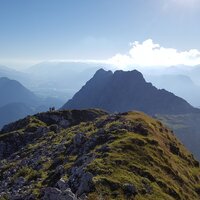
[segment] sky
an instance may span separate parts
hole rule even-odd
[[[35,63],[50,60],[89,60],[100,61],[121,66],[132,64],[148,66],[154,65],[159,66],[164,66],[181,64],[192,65],[200,64],[200,28],[199,24],[200,20],[200,0],[0,0],[0,64],[9,65],[13,67],[20,67],[29,66]]]

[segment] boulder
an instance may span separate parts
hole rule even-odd
[[[127,183],[123,185],[123,190],[126,196],[134,196],[138,193],[136,187],[134,185]]]
[[[25,183],[26,182],[24,177],[19,177],[15,182],[15,183],[18,187],[22,187]]]
[[[59,124],[62,128],[68,128],[70,126],[70,122],[67,120],[64,119],[60,121]]]
[[[72,193],[71,189],[69,188],[64,191],[62,191],[56,188],[49,187],[45,189],[45,193],[43,199],[44,200],[78,200],[75,195],[76,194]]]
[[[61,178],[57,183],[57,187],[62,191],[65,191],[67,188],[67,184],[64,179]]]
[[[52,124],[49,128],[49,130],[55,132],[55,133],[59,132],[59,128],[58,125],[54,124]]]
[[[91,192],[93,189],[94,185],[92,180],[93,176],[90,172],[86,172],[85,175],[84,173],[80,180],[80,184],[78,189],[76,193],[77,193],[77,196],[79,196],[85,193]]]
[[[75,147],[79,147],[86,141],[86,137],[84,133],[77,133],[73,139],[73,143]]]

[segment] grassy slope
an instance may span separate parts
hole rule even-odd
[[[91,170],[98,171],[99,168],[100,171],[95,179],[97,182],[98,190],[103,193],[111,199],[124,199],[123,190],[123,184],[127,183],[131,183],[138,188],[138,194],[135,199],[141,200],[144,199],[167,199],[165,200],[174,199],[199,199],[193,188],[198,187],[199,177],[198,172],[200,170],[195,167],[191,156],[187,151],[176,139],[169,130],[163,127],[161,123],[154,120],[140,113],[130,113],[124,118],[130,120],[131,125],[141,123],[143,128],[148,129],[148,136],[141,134],[141,130],[137,133],[120,130],[117,131],[117,140],[109,145],[111,147],[111,151],[106,159],[102,159],[94,160],[90,167]],[[169,146],[173,142],[180,150],[179,156],[171,153]],[[112,190],[113,183],[116,184],[117,192]],[[105,182],[111,186],[109,190]],[[150,192],[144,191],[150,188]],[[102,168],[106,169],[102,173]],[[119,194],[119,197],[114,195]],[[198,179],[197,183],[195,179]]]
[[[151,200],[171,200],[175,199],[186,200],[196,200],[200,198],[198,194],[200,187],[200,174],[199,163],[193,159],[193,157],[175,137],[172,133],[159,122],[141,113],[135,113],[131,112],[122,115],[110,116],[107,115],[99,117],[96,121],[88,122],[84,122],[66,129],[63,129],[58,133],[51,131],[26,146],[15,155],[13,159],[1,161],[0,170],[0,182],[6,178],[5,173],[15,168],[17,172],[10,175],[10,181],[8,189],[12,188],[18,178],[23,176],[29,185],[31,181],[31,187],[25,188],[26,192],[34,194],[36,199],[41,199],[41,189],[48,186],[53,186],[61,177],[66,180],[70,177],[70,169],[74,166],[81,154],[75,151],[68,154],[66,150],[72,145],[74,136],[78,133],[82,132],[87,136],[87,140],[94,138],[99,131],[104,131],[104,137],[112,138],[105,141],[100,141],[86,153],[89,155],[93,155],[94,159],[85,166],[85,171],[91,172],[94,176],[93,180],[95,184],[94,190],[88,195],[89,199],[130,199],[141,200],[146,199]],[[49,126],[43,122],[36,120],[32,123],[30,119],[30,123],[19,130],[22,135],[27,127],[44,126]],[[134,195],[128,196],[126,189],[127,183],[132,185],[137,189]],[[60,165],[64,166],[65,172],[61,176],[56,173],[56,168]],[[31,164],[22,164],[26,159],[35,161]],[[106,144],[107,150],[103,152],[98,150]],[[0,137],[0,141],[4,137],[9,137],[10,132]],[[38,166],[38,171],[34,168]]]
[[[193,114],[175,115],[157,115],[156,118],[160,120],[174,131],[176,135],[194,155],[199,161],[200,159],[200,154],[199,150],[200,142],[200,136],[199,132],[200,128],[200,114],[195,113],[197,114]]]

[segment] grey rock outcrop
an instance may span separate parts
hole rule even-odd
[[[77,191],[77,195],[79,196],[85,193],[86,193],[90,192],[93,188],[93,180],[92,182],[93,175],[89,172],[87,172],[83,174],[80,180],[80,184],[79,187]]]
[[[49,187],[45,189],[45,193],[43,199],[41,200],[78,200],[78,199],[73,192],[69,188],[64,191],[62,191],[56,188]]]

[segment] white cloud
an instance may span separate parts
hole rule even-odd
[[[159,44],[154,43],[152,39],[148,39],[141,43],[137,41],[133,42],[131,45],[131,49],[130,49],[128,54],[126,55],[122,54],[118,54],[107,60],[108,63],[111,64],[115,65],[121,68],[125,68],[128,66],[133,65],[146,67],[151,66],[157,67],[158,66],[168,66],[181,65],[185,65],[192,66],[200,64],[200,51],[196,49],[192,49],[187,51],[178,51],[177,49],[173,48],[167,48],[163,47]]]
[[[187,51],[179,51],[174,48],[170,48],[162,47],[160,44],[154,43],[152,39],[147,39],[141,43],[137,41],[130,44],[130,48],[127,54],[123,54],[119,53],[108,59],[103,60],[91,59],[86,60],[84,59],[58,59],[46,60],[48,62],[71,62],[90,63],[95,65],[93,66],[99,65],[104,67],[108,66],[113,69],[119,68],[125,70],[132,68],[145,67],[166,67],[171,66],[182,65],[191,66],[200,65],[200,51],[196,49],[192,49]],[[30,65],[45,61],[45,60],[38,61],[34,61],[26,60],[22,61],[18,60],[14,60],[10,61],[0,60],[1,64],[4,64],[10,66],[19,66],[19,69],[24,68]]]

